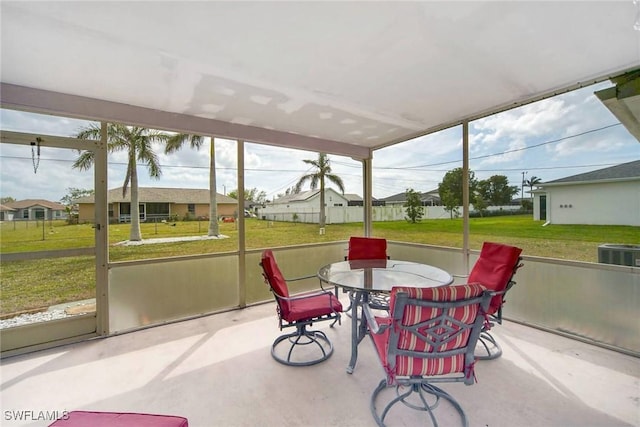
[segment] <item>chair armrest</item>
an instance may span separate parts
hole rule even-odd
[[[304,280],[308,279],[317,278],[317,275],[307,275],[309,276],[305,276],[293,278],[289,279],[290,278],[285,278],[285,281],[288,283]],[[323,283],[320,279],[320,287],[323,292],[327,292],[323,285]]]
[[[374,334],[381,334],[390,327],[390,324],[386,324],[380,325],[377,321],[376,317],[373,312],[369,304],[364,304],[362,307],[364,315],[367,321],[369,328],[370,332]]]
[[[287,283],[298,281],[315,278],[319,278],[318,277],[317,275],[307,275],[309,276],[305,276],[294,278],[290,278],[292,279],[284,278]],[[320,292],[325,293],[330,292],[326,289],[325,289],[323,284],[326,283],[321,280],[319,280],[321,290],[317,291]],[[337,293],[337,286],[333,286],[336,290],[336,297],[338,296]]]
[[[303,280],[318,277],[315,275],[308,275],[310,276],[305,276],[294,278],[285,278],[286,283],[287,282],[291,282]]]
[[[296,295],[288,297],[281,296],[276,294],[277,298],[287,301],[301,300],[316,297],[322,295],[327,295],[330,300],[334,293],[326,290],[322,289],[320,290],[311,291]]]

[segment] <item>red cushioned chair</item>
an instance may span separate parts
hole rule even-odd
[[[371,401],[371,411],[378,426],[384,426],[385,418],[398,412],[392,412],[396,403],[401,402],[405,405],[394,408],[399,412],[405,406],[428,413],[433,426],[438,426],[434,411],[442,399],[449,401],[459,414],[464,426],[468,426],[467,418],[461,406],[452,396],[434,384],[445,382],[462,382],[467,385],[475,383],[474,366],[474,349],[486,319],[486,314],[492,294],[479,284],[468,284],[426,288],[394,287],[391,292],[389,317],[376,317],[367,305],[364,310],[374,345],[386,375],[372,394]],[[394,398],[379,412],[377,404],[381,392],[391,387],[396,388]]]
[[[351,236],[349,240],[348,253],[345,259],[350,261],[367,260],[385,260],[389,259],[387,252],[387,240],[382,238]],[[368,294],[369,303],[377,309],[388,310],[389,301],[387,295]],[[351,291],[349,294],[351,305],[353,302],[353,294]],[[348,316],[352,315],[349,313],[350,305],[346,310]],[[336,294],[339,293],[336,286]]]
[[[349,242],[347,260],[359,260],[382,259],[388,259],[387,250],[387,243],[386,239],[380,238],[351,236]]]
[[[513,278],[518,269],[522,266],[521,248],[492,242],[484,242],[479,258],[472,269],[467,281],[469,283],[480,283],[494,293],[488,311],[492,324],[502,324],[502,309],[506,292],[515,284]],[[501,356],[502,350],[496,340],[487,330],[481,334],[479,342],[482,353],[476,356],[479,360],[494,359]]]
[[[333,345],[323,331],[311,331],[306,328],[316,322],[333,320],[332,328],[336,321],[340,322],[340,313],[343,308],[340,302],[332,292],[322,290],[290,296],[287,282],[279,268],[271,250],[265,250],[262,254],[261,264],[265,281],[276,299],[280,330],[286,327],[295,327],[297,331],[278,337],[273,343],[271,353],[274,359],[281,363],[291,366],[309,366],[323,361],[329,358],[333,352]],[[277,347],[283,342],[286,352]],[[288,280],[293,281],[305,278]]]

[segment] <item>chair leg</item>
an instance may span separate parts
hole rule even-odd
[[[376,405],[376,402],[379,394],[388,387],[386,380],[382,380],[378,386],[374,391],[371,398],[370,408],[373,416],[378,426],[383,427],[385,419],[392,407],[399,402],[412,409],[427,412],[433,426],[438,427],[438,423],[433,410],[438,407],[441,398],[447,400],[456,410],[460,414],[463,427],[468,427],[468,421],[465,413],[461,406],[452,396],[442,389],[431,384],[425,383],[416,383],[405,386],[399,385],[395,386],[396,392],[396,397],[389,402],[379,415]],[[418,404],[408,400],[414,393],[419,399]],[[427,399],[433,400],[435,397],[434,403],[429,403]]]
[[[290,366],[308,366],[316,364],[326,360],[333,354],[333,346],[331,342],[322,331],[311,331],[306,329],[306,325],[298,325],[295,332],[279,336],[272,345],[271,354],[274,359],[280,363]],[[295,360],[298,354],[302,355],[306,350],[313,355],[314,349],[317,355],[311,358],[302,358],[299,360]],[[285,351],[278,351],[277,348],[282,342],[287,343],[283,347]],[[286,357],[279,354],[286,353]]]
[[[476,353],[473,355],[479,360],[491,360],[499,358],[502,354],[502,350],[500,346],[494,337],[489,333],[489,332],[485,331],[480,334],[476,348]]]

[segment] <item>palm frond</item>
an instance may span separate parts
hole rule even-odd
[[[204,143],[204,138],[198,135],[182,134],[177,134],[169,137],[166,141],[165,150],[165,154],[169,154],[179,150],[187,143],[189,144],[190,148],[194,149],[199,150]]]
[[[78,169],[85,171],[90,169],[94,163],[95,155],[94,151],[83,151],[72,165],[73,168]]]
[[[338,176],[333,174],[328,174],[324,176],[326,178],[339,188],[343,195],[345,191],[343,180]]]

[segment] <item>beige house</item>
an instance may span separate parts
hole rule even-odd
[[[209,189],[139,187],[139,195],[140,217],[142,221],[151,222],[159,220],[178,219],[209,219]],[[108,196],[109,222],[130,222],[130,190],[123,198],[122,187],[108,190]],[[94,222],[94,195],[77,199],[79,218],[79,222]],[[237,200],[218,193],[217,198],[218,217],[228,217],[237,215]]]
[[[2,207],[3,215],[2,219],[7,220],[32,220],[45,219],[50,220],[67,219],[66,207],[60,203],[41,199],[26,199],[13,202],[8,202]]]

